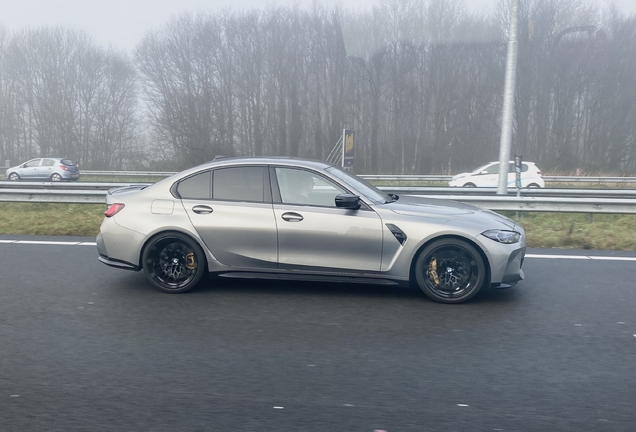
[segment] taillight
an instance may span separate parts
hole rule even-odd
[[[537,171],[538,176],[542,176],[542,172],[541,171]]]
[[[67,171],[68,171],[68,169],[65,165],[61,165],[59,166],[62,170]]]
[[[120,211],[125,207],[125,204],[121,203],[114,203],[108,207],[104,214],[107,218],[111,217],[118,213]]]

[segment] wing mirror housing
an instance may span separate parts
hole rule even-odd
[[[359,196],[351,194],[340,194],[335,197],[335,201],[336,207],[341,208],[358,210],[361,207],[360,198]]]

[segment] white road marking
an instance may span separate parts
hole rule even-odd
[[[96,246],[96,242],[72,242],[50,241],[40,241],[18,240],[0,240],[0,244],[18,244],[41,245],[51,245],[74,246]]]
[[[594,256],[580,255],[582,256],[574,255],[554,255],[532,254],[528,254],[524,256],[527,258],[554,259],[558,259],[581,260],[595,260],[618,261],[636,261],[636,257],[623,257],[601,256]]]

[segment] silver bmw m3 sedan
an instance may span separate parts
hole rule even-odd
[[[511,287],[523,278],[522,265],[526,249],[524,229],[507,218],[483,208],[446,200],[386,194],[359,178],[325,162],[298,159],[262,158],[223,158],[189,169],[150,186],[131,186],[109,190],[107,197],[107,211],[96,240],[100,261],[108,266],[144,272],[148,280],[160,290],[171,293],[186,292],[198,284],[207,273],[218,276],[373,283],[400,285],[414,284],[433,300],[445,303],[459,303],[472,299],[483,287]]]

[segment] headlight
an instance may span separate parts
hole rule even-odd
[[[520,241],[521,234],[515,231],[501,230],[489,230],[481,233],[486,237],[492,240],[496,241],[500,243],[509,244],[516,243]]]

